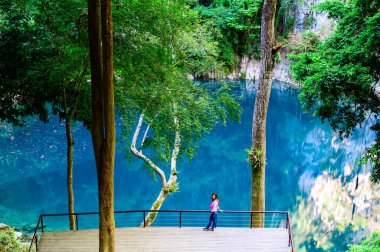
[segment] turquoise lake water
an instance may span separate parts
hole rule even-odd
[[[348,242],[357,241],[361,236],[379,227],[378,214],[373,207],[379,208],[378,192],[368,184],[368,167],[355,169],[355,163],[358,159],[362,150],[372,141],[373,135],[365,125],[350,138],[342,141],[332,131],[328,124],[322,124],[319,119],[303,112],[297,97],[297,90],[281,83],[274,83],[270,99],[267,126],[266,210],[290,210],[292,218],[295,243],[298,251],[344,251]],[[50,122],[46,124],[39,122],[37,118],[29,118],[25,127],[18,128],[0,123],[0,222],[15,226],[25,232],[36,224],[39,213],[67,213],[66,166],[66,143],[64,122],[59,122],[58,117],[52,116]],[[243,96],[241,103],[243,108],[241,123],[228,123],[227,127],[219,126],[201,140],[198,153],[191,162],[182,159],[178,164],[180,192],[168,197],[162,209],[208,209],[211,192],[217,192],[220,198],[222,210],[250,210],[250,168],[246,161],[246,154],[244,150],[249,148],[251,143],[251,129],[254,98],[254,84],[249,82],[235,83],[235,92]],[[119,146],[116,154],[115,169],[115,210],[149,209],[160,189],[160,183],[155,181],[142,168],[142,162],[134,158],[132,164],[125,160]],[[75,208],[76,212],[89,211],[98,211],[96,174],[90,134],[80,123],[74,126],[75,147],[74,152],[74,178]],[[67,219],[49,220],[48,226],[52,228],[67,225]],[[91,227],[95,221],[81,217],[80,228]],[[358,190],[369,191],[363,188],[371,188],[371,195],[362,200]],[[358,173],[363,174],[359,178],[359,189],[352,189]],[[357,210],[353,213],[353,201]]]

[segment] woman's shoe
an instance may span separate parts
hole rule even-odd
[[[212,228],[210,229],[208,230],[210,231],[214,231],[214,229]]]

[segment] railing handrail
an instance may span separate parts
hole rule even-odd
[[[76,228],[78,231],[78,216],[85,215],[98,215],[100,212],[79,212],[75,213],[67,213],[45,214],[41,214],[39,217],[29,249],[29,252],[31,251],[34,241],[36,244],[36,250],[38,250],[38,231],[41,224],[41,231],[44,232],[43,221],[43,217],[71,216],[73,215],[76,216]],[[257,211],[227,210],[223,210],[223,213],[244,214],[251,214],[251,222],[250,226],[252,229],[252,214],[281,214],[286,216],[286,228],[288,229],[289,241],[289,247],[291,247],[292,252],[294,251],[293,245],[292,234],[291,228],[290,215],[288,211]],[[144,228],[145,226],[145,214],[151,212],[156,213],[160,212],[165,213],[179,213],[179,227],[182,227],[182,213],[207,213],[211,210],[152,210],[132,210],[114,211],[114,214],[133,213],[143,213],[144,217]]]
[[[126,210],[124,211],[114,211],[115,214],[126,213],[133,213],[154,212],[171,212],[176,213],[183,212],[181,213],[190,212],[199,213],[206,212],[210,212],[210,210]],[[289,213],[286,211],[251,211],[231,210],[223,210],[224,213],[245,213],[250,214],[248,213],[269,214],[283,214],[285,215]],[[45,217],[64,216],[79,215],[77,216],[84,215],[97,215],[100,213],[98,212],[78,212],[76,213],[67,213],[47,214],[42,214],[39,216]]]

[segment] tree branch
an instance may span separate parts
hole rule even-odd
[[[141,143],[140,149],[140,153],[142,153],[142,148],[147,136],[147,134],[150,128],[150,124],[149,124],[146,129],[142,140]]]
[[[144,134],[143,138],[141,142],[140,148],[140,152],[142,152],[142,148],[147,136],[148,132],[150,128],[150,126],[157,117],[158,115],[157,113],[154,118],[147,127]]]
[[[175,140],[172,154],[171,161],[171,173],[174,172],[176,173],[176,163],[179,152],[181,145],[181,139],[180,135],[178,117],[176,116],[174,116],[174,121],[176,129],[175,134]]]
[[[131,146],[131,150],[134,155],[139,158],[146,162],[160,177],[162,185],[162,188],[165,188],[167,183],[166,184],[166,179],[165,174],[158,166],[147,157],[136,149],[136,144],[138,136],[140,132],[143,120],[144,114],[142,113],[139,118],[138,124],[137,124],[136,128],[132,141]]]

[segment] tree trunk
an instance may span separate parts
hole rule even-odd
[[[137,125],[132,139],[131,148],[132,153],[137,157],[141,159],[149,165],[156,173],[160,177],[161,183],[161,190],[157,198],[149,210],[159,210],[167,197],[171,192],[174,192],[178,189],[177,178],[176,162],[180,150],[181,144],[181,140],[179,126],[179,121],[177,116],[174,116],[174,122],[176,129],[175,135],[175,139],[172,153],[171,162],[170,176],[168,181],[166,181],[165,173],[151,160],[140,151],[136,150],[136,143],[141,130],[142,124],[143,124],[144,114],[142,113],[139,117],[138,123]],[[157,217],[157,213],[153,212],[149,212],[144,221],[140,225],[140,227],[147,227],[151,226]],[[149,124],[147,128],[143,137],[142,144],[143,145],[149,128]],[[176,112],[177,110],[175,103],[173,107]]]
[[[179,127],[178,117],[174,115],[174,122],[176,129],[175,136],[175,140],[172,153],[171,161],[171,165],[170,176],[168,181],[165,186],[163,186],[161,190],[159,195],[156,200],[152,205],[151,210],[159,210],[167,197],[169,193],[174,192],[178,189],[176,163],[178,155],[180,150],[181,142]],[[157,213],[150,212],[145,219],[145,226],[151,226],[156,218],[157,217]],[[174,105],[174,110],[177,111],[176,105]],[[140,225],[144,227],[144,222]]]
[[[171,174],[167,183],[166,182],[166,186],[162,188],[157,198],[150,208],[150,210],[159,210],[163,204],[169,194],[172,190],[176,190],[178,186],[176,181],[177,177],[176,164],[175,164],[171,166]],[[152,225],[156,218],[158,213],[150,212],[149,212],[145,219],[145,223],[141,223],[140,227],[149,227]],[[177,150],[179,151],[179,146]],[[177,154],[178,156],[178,151]]]
[[[265,176],[266,154],[266,119],[269,100],[272,82],[274,66],[274,48],[275,44],[274,29],[274,24],[277,0],[264,0],[262,15],[261,40],[261,56],[260,73],[258,81],[253,117],[252,138],[252,154],[251,158],[252,168],[252,181],[251,204],[251,210],[256,211],[265,211]],[[254,215],[253,225],[256,227],[262,227],[264,223],[264,215],[259,214],[256,216]]]
[[[103,131],[103,109],[102,86],[103,75],[101,43],[100,30],[100,0],[88,0],[88,30],[90,53],[91,82],[92,88],[92,127],[91,131],[95,157],[98,176],[100,176],[100,169],[102,165],[102,157]]]
[[[92,136],[98,176],[99,218],[99,251],[110,252],[115,251],[115,231],[114,208],[114,162],[116,138],[114,102],[113,71],[113,44],[112,23],[111,0],[101,0],[101,6],[99,0],[89,0],[88,5],[88,21],[90,52],[91,68],[92,98]]]
[[[113,71],[113,38],[112,23],[111,0],[102,0],[101,12],[102,20],[102,37],[103,49],[102,53],[103,65],[103,103],[105,139],[103,145],[103,151],[101,177],[101,182],[99,190],[100,196],[99,201],[100,221],[100,251],[115,251],[115,231],[114,208],[114,162],[115,154],[116,134],[115,123],[114,100]]]
[[[165,192],[165,188],[162,188],[157,198],[150,208],[150,210],[159,210],[161,207],[166,198],[167,198],[168,194],[169,193]],[[152,225],[156,218],[158,213],[154,212],[149,212],[145,218],[145,222],[141,223],[140,227],[149,227]]]
[[[74,213],[74,201],[73,182],[73,149],[74,143],[71,130],[71,121],[72,121],[71,117],[67,116],[66,117],[66,127],[67,149],[67,181],[68,197],[68,201],[69,213]],[[70,214],[69,218],[70,224],[70,230],[75,230],[75,216]]]
[[[65,88],[63,89],[64,105],[65,121],[65,125],[67,144],[67,181],[68,199],[68,203],[69,213],[72,214],[74,213],[74,202],[73,179],[73,152],[74,142],[71,129],[71,124],[79,101],[79,97],[76,97],[75,101],[71,109],[70,114],[67,103],[67,98]],[[69,215],[70,230],[75,230],[75,220],[76,216],[73,215]]]

